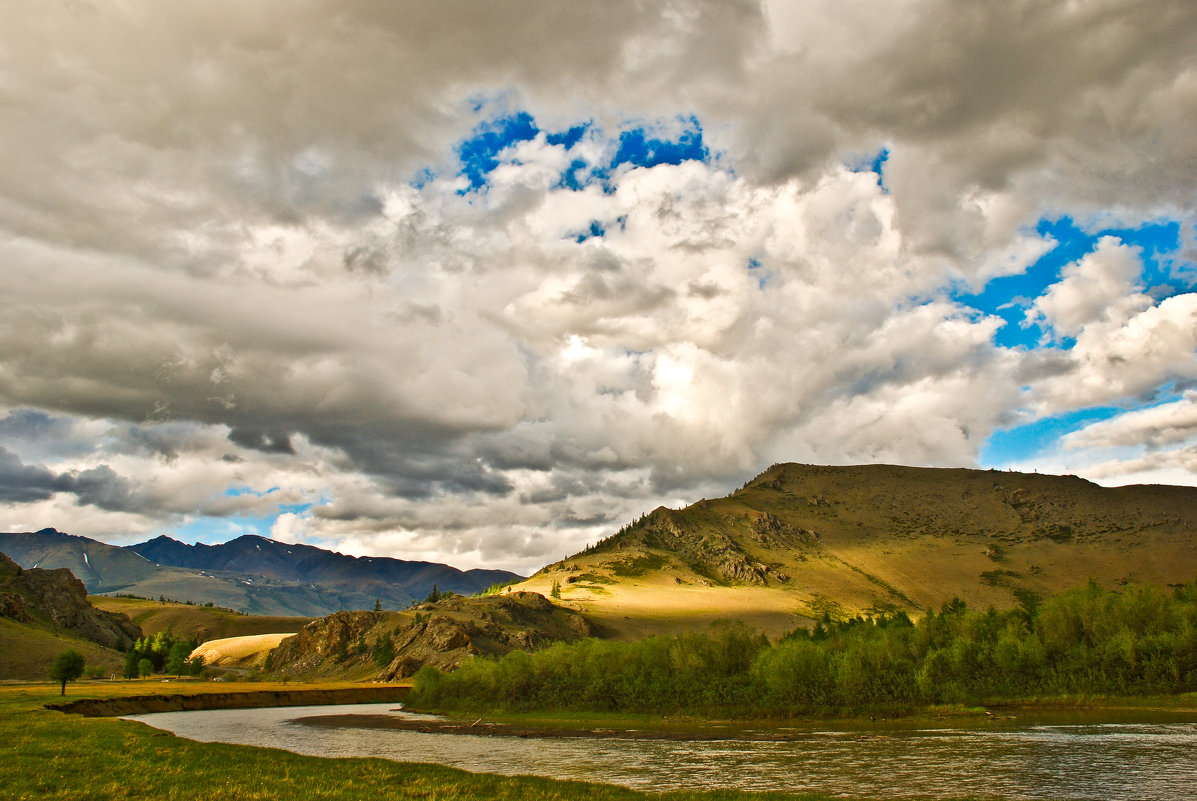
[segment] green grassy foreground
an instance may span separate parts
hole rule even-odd
[[[191,742],[135,722],[104,718],[85,718],[45,710],[42,704],[60,701],[56,685],[0,686],[0,741],[5,743],[0,799],[21,799],[202,799],[206,801],[253,801],[263,799],[417,799],[443,801],[482,799],[629,801],[640,799],[730,801],[831,800],[829,796],[722,792],[681,792],[649,794],[607,785],[479,774],[433,765],[360,758],[332,759],[302,756],[275,749]],[[67,698],[110,697],[160,692],[277,690],[276,685],[226,683],[219,686],[130,682],[70,685]],[[304,685],[290,684],[287,689],[301,689]]]

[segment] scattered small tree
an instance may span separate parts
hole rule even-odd
[[[550,594],[552,598],[557,599],[561,599],[561,585],[559,581],[554,580],[552,583],[551,588]]]
[[[432,589],[426,599],[426,602],[431,603],[435,603],[439,601],[441,597],[441,595],[436,584],[434,584]]]
[[[382,611],[381,603],[379,598],[376,599],[373,610],[374,612],[378,612]]]
[[[61,695],[65,695],[66,684],[79,678],[84,672],[85,661],[83,655],[72,649],[59,653],[49,670],[50,679],[61,682]]]
[[[144,678],[150,676],[153,671],[153,662],[147,658],[143,658],[138,663],[138,670],[140,677]]]
[[[395,656],[395,651],[393,642],[389,634],[382,634],[376,641],[372,653],[373,660],[378,666],[383,667],[388,666]]]

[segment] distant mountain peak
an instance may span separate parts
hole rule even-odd
[[[182,542],[165,534],[161,534],[145,542],[148,543],[161,543],[165,544],[170,543],[183,545]]]

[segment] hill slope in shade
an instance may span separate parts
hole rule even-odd
[[[92,596],[88,599],[97,609],[125,614],[148,636],[168,630],[184,639],[195,639],[201,643],[215,639],[279,633],[294,633],[315,618],[309,617],[247,615],[223,608],[138,598],[103,596]]]
[[[0,678],[45,678],[47,669],[57,654],[71,647],[83,653],[88,665],[98,667],[107,675],[120,665],[120,655],[115,649],[130,644],[143,633],[126,615],[96,609],[90,605],[82,584],[66,569],[23,569],[15,562],[0,553]]]
[[[904,609],[916,613],[959,596],[974,607],[1009,607],[1093,579],[1110,588],[1130,580],[1175,584],[1197,577],[1197,488],[1159,486],[1101,487],[1076,477],[958,469],[907,468],[883,465],[832,467],[785,464],[774,466],[726,498],[702,501],[682,510],[657,509],[587,551],[547,567],[517,587],[549,594],[558,584],[562,602],[586,612],[609,631],[625,636],[672,630],[721,618],[738,618],[776,634],[817,618]]]

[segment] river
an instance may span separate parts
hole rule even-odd
[[[1197,720],[1137,712],[1135,721],[1108,716],[1057,717],[1050,722],[1000,721],[964,726],[875,725],[868,728],[838,728],[817,724],[785,730],[791,741],[717,740],[555,739],[414,732],[356,725],[344,715],[419,717],[395,710],[394,703],[329,706],[175,712],[128,716],[189,739],[275,747],[309,755],[335,757],[364,756],[447,765],[475,772],[521,774],[612,783],[647,790],[718,788],[822,793],[882,798],[978,796],[1011,799],[1101,799],[1105,801],[1191,801],[1197,782]],[[337,726],[319,725],[313,718],[338,715]]]

